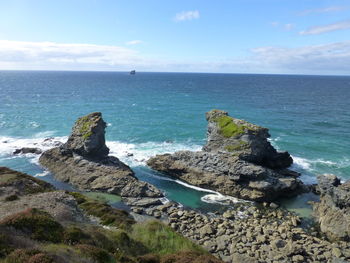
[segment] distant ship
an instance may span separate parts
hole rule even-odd
[[[135,69],[134,71],[133,69],[131,72],[130,70],[130,75],[135,75],[136,73]]]

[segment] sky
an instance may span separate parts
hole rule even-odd
[[[350,75],[350,0],[167,0],[0,0],[0,70],[76,70],[123,71],[178,72],[245,73],[290,74]]]

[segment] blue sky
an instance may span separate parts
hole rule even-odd
[[[250,73],[325,74],[350,75],[350,0],[216,0],[176,0],[131,0],[127,1],[109,0],[10,0],[0,0],[0,69],[65,70],[112,70],[121,71],[133,69],[141,71]]]

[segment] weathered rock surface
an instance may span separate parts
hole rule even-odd
[[[56,191],[53,186],[43,181],[26,174],[4,167],[0,167],[0,220],[7,216],[24,210],[30,208],[35,208],[43,210],[49,213],[58,221],[62,223],[71,222],[88,222],[89,220],[78,207],[77,203],[73,197],[63,191]]]
[[[339,179],[333,175],[322,175],[318,176],[318,189],[320,193],[320,202],[314,203],[313,205],[314,213],[320,226],[320,230],[331,240],[341,240],[350,241],[350,181],[341,184]]]
[[[133,211],[139,214],[144,214],[165,220],[170,227],[200,245],[214,255],[226,262],[232,263],[251,262],[265,263],[266,262],[275,263],[279,262],[288,263],[321,262],[349,262],[350,258],[350,245],[346,242],[331,242],[319,237],[315,228],[308,231],[300,227],[301,219],[294,214],[282,209],[276,209],[257,207],[252,203],[246,202],[232,207],[222,214],[212,215],[204,214],[191,210],[187,210],[177,206],[174,202],[148,208],[133,207]]]
[[[23,148],[17,149],[12,153],[15,154],[26,154],[30,153],[37,154],[41,154],[42,152],[40,148],[24,147]]]
[[[206,113],[206,118],[208,122],[207,143],[203,148],[204,151],[211,152],[226,152],[233,153],[241,159],[253,163],[267,167],[274,168],[288,168],[293,162],[293,161],[288,152],[277,152],[267,139],[270,137],[267,128],[261,127],[243,120],[237,119],[229,116],[227,112],[219,110],[213,110]]]
[[[101,116],[101,113],[92,113],[77,120],[70,136],[67,142],[61,146],[49,150],[43,153],[39,159],[40,163],[54,174],[57,179],[71,184],[81,190],[86,190],[106,192],[120,195],[123,197],[160,197],[164,195],[155,187],[147,183],[139,181],[134,175],[133,171],[116,157],[108,156],[109,150],[105,144],[105,129],[106,125]]]
[[[186,151],[182,151],[171,154],[158,155],[148,160],[147,164],[152,168],[192,184],[217,191],[223,194],[234,196],[240,198],[257,201],[271,201],[281,196],[286,196],[293,195],[305,190],[305,186],[297,178],[299,174],[284,168],[292,164],[292,160],[288,152],[280,153],[275,150],[268,141],[268,130],[247,122],[229,117],[226,112],[214,110],[207,113],[208,127],[208,140],[202,151],[196,152]]]

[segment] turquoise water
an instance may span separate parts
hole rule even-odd
[[[30,155],[17,157],[10,155],[14,148],[25,146],[53,147],[42,141],[48,137],[53,137],[64,142],[74,122],[78,117],[94,111],[101,111],[108,125],[106,137],[112,154],[131,165],[140,179],[151,182],[164,190],[169,198],[192,207],[210,207],[200,199],[208,193],[189,188],[172,181],[164,180],[156,173],[145,167],[145,160],[158,153],[172,152],[183,149],[199,150],[205,142],[206,129],[205,112],[215,108],[227,110],[232,116],[244,119],[269,128],[272,136],[271,141],[278,149],[287,150],[293,155],[295,162],[293,168],[301,172],[305,181],[314,183],[317,173],[333,173],[345,179],[350,178],[350,77],[266,75],[219,74],[141,73],[131,76],[127,73],[101,72],[42,72],[0,71],[0,164],[32,174],[42,176],[47,180],[54,180],[38,164],[36,157]],[[133,153],[132,157],[127,157],[127,153]]]

